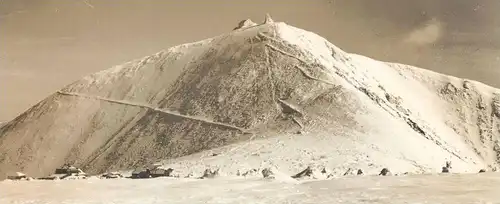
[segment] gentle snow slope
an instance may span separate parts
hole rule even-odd
[[[439,170],[446,160],[453,161],[455,171],[476,171],[489,165],[498,167],[500,126],[499,91],[479,83],[455,78],[404,65],[381,62],[361,56],[346,53],[316,34],[281,23],[269,23],[240,29],[208,40],[177,46],[151,56],[91,75],[64,88],[33,107],[0,129],[0,172],[21,171],[37,176],[49,173],[57,166],[69,161],[92,173],[115,169],[122,169],[149,164],[162,159],[169,159],[165,163],[176,167],[180,174],[200,173],[206,165],[220,166],[227,174],[235,174],[237,170],[276,166],[288,173],[296,172],[308,165],[325,167],[339,174],[350,168],[362,168],[369,172],[375,172],[386,166],[398,172],[412,171],[418,172]]]
[[[229,178],[196,180],[192,179],[158,179],[136,180],[123,179],[115,180],[84,180],[66,181],[0,182],[0,204],[22,204],[35,203],[39,204],[60,203],[83,204],[93,203],[112,204],[116,203],[125,204],[196,204],[200,203],[229,204],[267,203],[272,204],[299,203],[303,204],[362,203],[398,204],[409,203],[441,203],[445,204],[470,203],[497,203],[500,198],[498,191],[500,187],[500,177],[496,174],[483,174],[479,175],[446,175],[438,176],[427,175],[396,177],[347,177],[333,180],[306,182],[295,184],[257,179]]]

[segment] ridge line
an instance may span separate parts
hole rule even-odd
[[[352,86],[363,93],[379,106],[385,111],[390,114],[404,121],[414,130],[422,135],[427,139],[435,143],[443,149],[456,157],[464,162],[465,160],[457,154],[457,150],[447,144],[446,141],[442,141],[432,129],[426,127],[426,132],[431,132],[430,136],[426,133],[419,132],[418,130],[415,130],[415,127],[411,125],[413,123],[419,127],[417,128],[421,130],[420,125],[413,121],[420,119],[417,117],[415,118],[408,115],[408,116],[403,115],[396,110],[390,105],[386,103],[386,101],[380,99],[380,97],[362,86],[358,81],[354,80],[354,81],[343,73],[336,71],[335,73]],[[301,58],[278,48],[268,43],[264,45],[286,56],[293,58],[306,65],[310,65],[312,64]],[[302,73],[311,79],[321,81],[327,83],[329,82],[309,76],[307,72],[296,65],[294,66],[303,72]],[[258,33],[259,36],[266,38],[277,43],[283,43],[278,40],[272,37],[266,35],[262,33]],[[396,115],[393,115],[392,111],[396,112]],[[284,46],[291,47],[285,44]]]
[[[127,101],[111,99],[98,96],[95,96],[78,93],[72,92],[65,92],[60,90],[55,93],[62,95],[70,96],[79,97],[97,100],[126,105],[149,109],[154,111],[163,113],[191,120],[194,120],[224,127],[237,130],[243,133],[248,133],[253,134],[252,132],[246,129],[232,125],[218,122],[212,121],[206,119],[193,117],[194,116],[189,116],[167,110],[152,107],[148,105],[136,103],[131,102]]]

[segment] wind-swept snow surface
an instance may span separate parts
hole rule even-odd
[[[499,166],[500,107],[500,91],[479,83],[447,76],[404,65],[381,62],[345,52],[318,35],[289,25],[268,20],[265,24],[243,26],[229,33],[210,39],[180,46],[91,75],[64,88],[33,107],[0,129],[0,172],[22,171],[32,176],[45,175],[64,163],[72,163],[90,173],[132,168],[163,160],[165,165],[175,166],[179,174],[201,173],[206,166],[216,166],[228,175],[234,175],[237,171],[275,166],[288,174],[297,173],[307,166],[324,167],[341,176],[346,170],[360,168],[369,173],[379,172],[382,167],[388,167],[394,172],[420,172],[439,171],[446,161],[453,161],[453,172],[476,172],[481,168]]]
[[[125,204],[161,204],[165,203],[180,204],[196,204],[200,203],[229,204],[267,203],[272,204],[299,203],[303,204],[362,203],[398,204],[409,203],[439,203],[446,204],[469,203],[497,203],[500,199],[498,192],[500,185],[500,175],[487,173],[479,175],[422,175],[394,177],[372,177],[368,176],[356,177],[348,177],[331,180],[294,183],[281,182],[258,179],[231,178],[209,179],[157,179],[135,180],[124,179],[110,180],[39,181],[25,182],[0,182],[0,204],[26,204],[30,203],[45,204],[54,203],[91,204],[112,204],[116,203]]]

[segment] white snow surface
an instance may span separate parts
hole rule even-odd
[[[413,204],[422,203],[432,203],[451,204],[464,203],[491,204],[499,202],[500,175],[493,173],[483,174],[451,175],[419,175],[382,177],[374,176],[344,177],[331,180],[311,181],[305,181],[292,183],[258,178],[229,177],[212,179],[185,179],[163,178],[139,180],[123,179],[105,180],[93,179],[87,180],[33,181],[23,181],[19,182],[5,181],[0,183],[0,203],[5,204],[115,204],[161,204],[165,203],[174,204],[251,204],[255,203],[284,204],[294,203],[309,204],[315,204],[350,203],[354,204],[369,203]]]

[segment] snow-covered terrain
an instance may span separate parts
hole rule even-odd
[[[109,180],[92,179],[88,180],[58,181],[0,182],[0,203],[5,204],[60,204],[64,203],[79,204],[139,204],[195,204],[199,203],[228,204],[239,204],[260,203],[279,204],[292,203],[296,204],[369,203],[389,203],[393,204],[414,203],[437,203],[448,204],[467,203],[490,204],[499,203],[500,175],[491,173],[483,174],[459,175],[422,175],[390,177],[373,177],[369,176],[355,177],[346,177],[332,180],[299,182],[295,183],[285,182],[255,178],[181,179],[167,178],[136,180],[125,179]]]
[[[384,167],[390,168],[393,173],[411,173],[439,172],[446,161],[453,161],[453,172],[477,172],[480,168],[492,169],[500,164],[500,91],[481,83],[444,75],[405,65],[377,61],[369,58],[345,52],[319,35],[268,19],[264,24],[242,23],[243,27],[213,38],[193,43],[176,46],[156,54],[99,72],[67,86],[0,128],[0,174],[21,171],[31,176],[45,176],[64,163],[71,163],[91,173],[130,169],[158,162],[175,169],[174,173],[180,176],[199,175],[207,168],[220,168],[223,175],[232,176],[249,170],[276,167],[285,174],[292,175],[310,167],[316,170],[323,169],[333,176],[340,176],[359,168],[369,175],[377,174]],[[241,181],[249,185],[255,185],[254,181]]]

